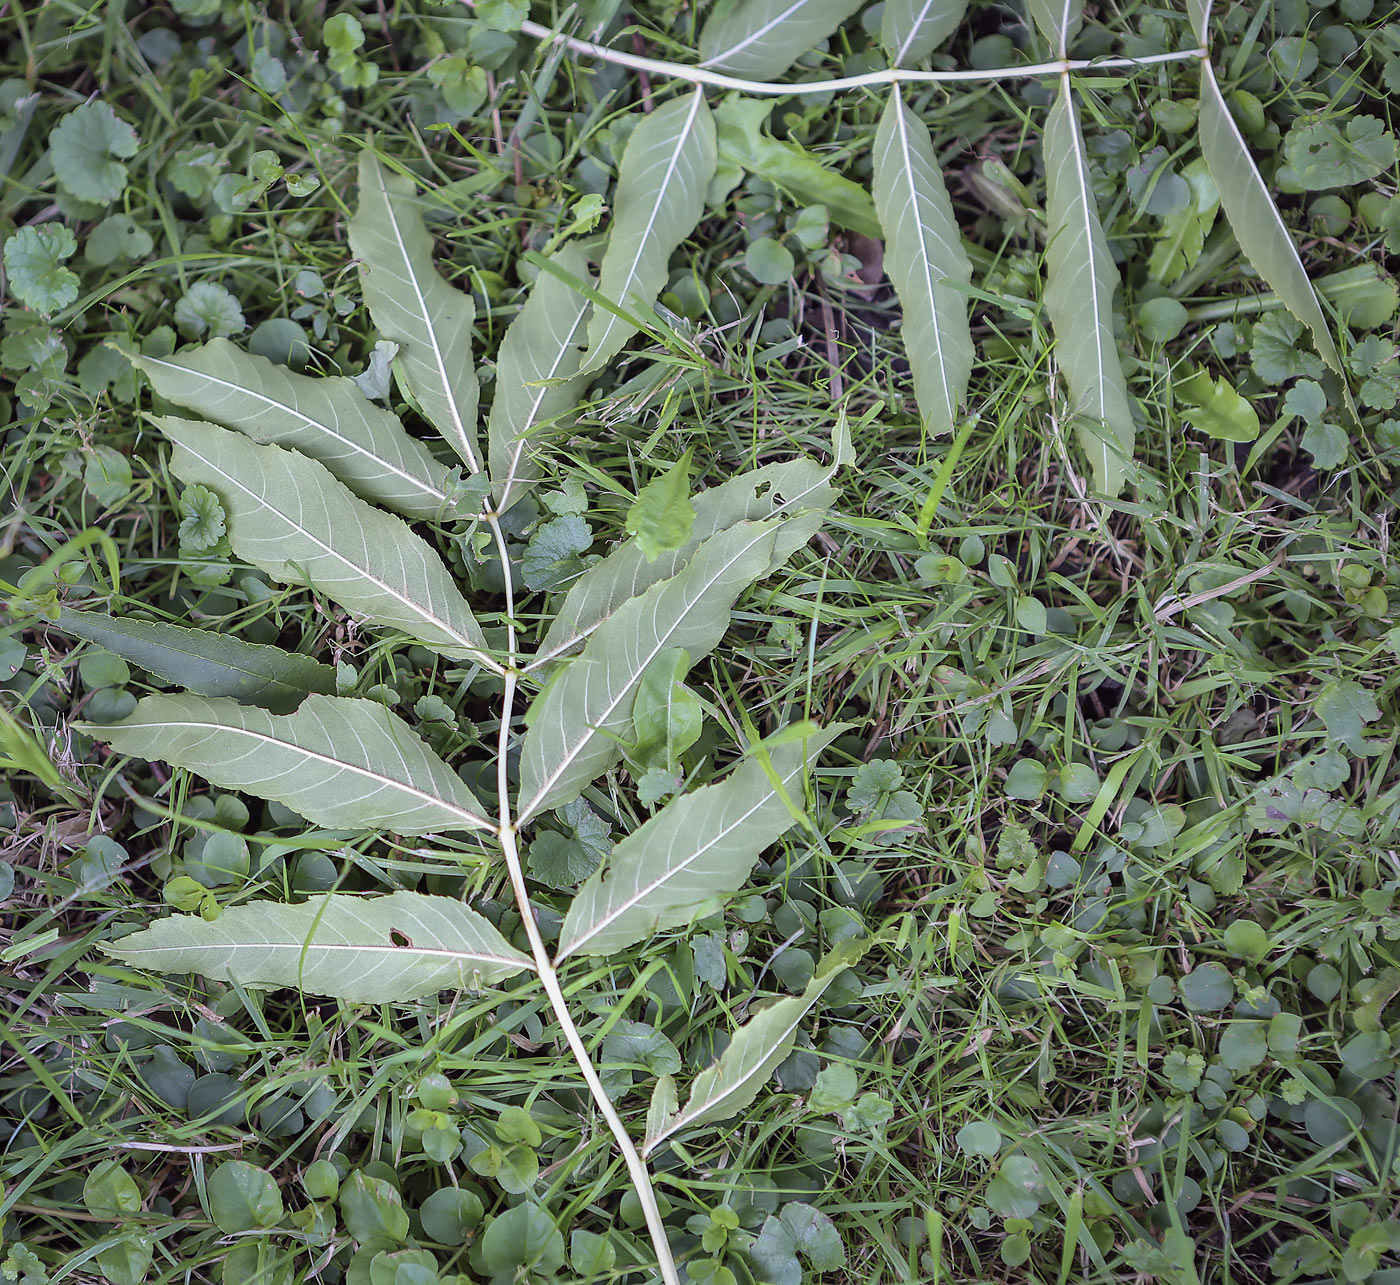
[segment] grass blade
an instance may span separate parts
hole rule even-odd
[[[532,960],[511,946],[485,917],[452,898],[401,891],[379,898],[330,893],[296,905],[264,901],[226,908],[216,921],[207,922],[197,915],[173,915],[101,949],[128,964],[161,972],[194,973],[255,988],[293,987],[355,1003],[390,1003],[417,999],[444,990],[475,990],[532,968]]]
[[[222,788],[242,790],[283,804],[317,824],[334,829],[364,829],[405,835],[491,828],[473,795],[457,776],[402,720],[375,701],[310,695],[293,714],[282,716],[228,699],[188,695],[159,695],[142,698],[129,718],[110,725],[83,725],[83,730],[125,754],[161,760],[194,772]]]
[[[886,0],[881,27],[881,42],[890,55],[891,66],[905,67],[921,61],[953,33],[962,21],[968,8],[968,0]]]
[[[565,918],[557,957],[616,953],[648,939],[657,931],[684,925],[718,910],[744,884],[760,853],[798,822],[785,797],[801,796],[800,784],[814,756],[843,730],[838,726],[800,743],[784,745],[740,765],[724,780],[676,798],[615,848],[605,865],[582,884]]]
[[[229,516],[229,539],[237,554],[280,580],[305,583],[383,627],[399,630],[444,654],[473,659],[493,669],[480,628],[449,573],[429,546],[402,521],[359,500],[317,462],[277,446],[258,446],[238,434],[210,425],[163,416],[155,422],[176,445],[170,467],[182,480],[206,486],[218,493]]]
[[[614,205],[614,217],[599,274],[599,293],[625,310],[640,304],[650,309],[666,282],[670,255],[697,226],[703,213],[707,188],[717,164],[715,122],[700,90],[671,101],[644,119],[633,132],[623,153]],[[597,309],[590,318],[584,370],[595,371],[616,356],[637,328],[615,313]]]
[[[148,378],[157,393],[215,423],[238,430],[255,441],[290,447],[321,463],[361,498],[383,504],[415,520],[440,517],[448,501],[449,471],[405,431],[398,417],[367,399],[349,377],[305,377],[241,349],[225,339],[216,339],[164,359],[124,354]]]
[[[1065,380],[1073,413],[1081,418],[1079,440],[1090,460],[1095,489],[1111,497],[1118,495],[1127,479],[1136,431],[1113,330],[1112,299],[1119,280],[1099,218],[1090,183],[1087,157],[1069,79],[1066,74],[1048,117],[1044,141],[1047,184],[1046,208],[1048,225],[1046,305],[1056,336],[1056,355]]]
[[[765,80],[782,74],[797,58],[833,34],[842,23],[860,8],[863,0],[740,0],[731,4],[718,6],[701,31],[699,50],[702,66],[750,79]]]
[[[891,93],[875,138],[873,194],[887,240],[886,264],[904,311],[902,331],[913,375],[916,397],[925,423],[934,434],[952,433],[959,408],[966,395],[974,358],[966,295],[945,283],[969,283],[972,270],[937,163],[928,129],[907,107],[897,87]]]
[[[481,468],[477,440],[478,384],[470,345],[475,308],[471,297],[447,284],[434,267],[432,240],[415,200],[412,180],[386,171],[372,152],[365,150],[359,160],[360,201],[348,228],[351,247],[359,262],[365,301],[382,336],[404,346],[395,366],[425,415],[474,473]]]
[[[309,694],[335,692],[335,672],[333,667],[271,645],[251,643],[231,634],[108,615],[104,613],[60,608],[57,624],[62,631],[95,643],[159,678],[205,697],[230,697],[283,714],[296,707]]]
[[[523,494],[527,483],[539,475],[532,457],[534,446],[530,438],[540,426],[567,414],[576,406],[583,381],[573,379],[580,365],[579,344],[590,309],[589,301],[553,274],[541,270],[521,310],[503,337],[496,365],[495,399],[489,415],[488,446],[493,489],[502,511]],[[592,285],[586,255],[577,245],[567,246],[552,257],[555,264],[570,274]],[[568,381],[543,386],[542,381]]]

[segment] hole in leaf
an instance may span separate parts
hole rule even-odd
[[[413,944],[410,936],[395,928],[390,930],[390,940],[393,945],[401,947],[411,947]]]

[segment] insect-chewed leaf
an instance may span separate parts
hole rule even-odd
[[[283,716],[230,699],[181,695],[145,696],[127,719],[110,725],[82,725],[82,730],[122,752],[167,762],[194,772],[221,788],[241,790],[282,804],[319,825],[336,829],[367,829],[406,835],[491,828],[472,792],[405,722],[375,701],[318,695],[307,696],[294,713]]]
[[[934,433],[951,433],[971,375],[974,353],[968,318],[967,297],[954,287],[971,281],[971,267],[935,157],[928,129],[905,105],[897,87],[892,91],[875,138],[873,194],[887,238],[886,264],[905,312],[902,329],[921,415]]]
[[[1027,6],[1032,17],[1058,57],[1066,58],[1068,49],[1082,27],[1084,0],[1027,0]]]
[[[589,782],[619,761],[637,687],[648,666],[664,651],[680,647],[695,660],[711,651],[724,635],[733,603],[744,588],[768,572],[781,520],[739,523],[703,543],[680,572],[622,605],[595,633],[580,656],[563,665],[530,707],[520,763],[520,820],[575,798]]]
[[[768,572],[774,571],[813,536],[836,493],[830,483],[835,470],[847,460],[848,443],[838,443],[837,457],[830,466],[806,459],[766,465],[694,496],[695,515],[689,542],[650,563],[636,541],[631,539],[583,573],[571,587],[539,649],[532,668],[556,658],[581,643],[625,602],[677,573],[705,540],[741,521],[758,521],[775,516],[801,514],[780,526]]]
[[[421,410],[474,473],[481,467],[477,437],[478,383],[470,347],[475,308],[470,296],[450,286],[435,270],[432,241],[414,197],[412,180],[386,171],[370,151],[361,152],[359,167],[360,201],[348,228],[351,248],[360,262],[361,285],[374,323],[384,337],[404,346],[396,365]]]
[[[591,303],[554,274],[541,270],[518,316],[507,329],[497,357],[495,395],[488,420],[489,461],[495,496],[503,510],[525,493],[525,484],[538,476],[531,437],[540,426],[569,413],[576,406],[583,381],[573,379],[580,365],[580,345]],[[553,255],[554,264],[591,286],[591,278],[585,253],[576,245],[568,245]],[[568,381],[545,385],[543,381]]]
[[[1343,367],[1326,317],[1293,242],[1222,95],[1209,62],[1202,59],[1199,122],[1202,153],[1219,193],[1222,207],[1242,251],[1263,280],[1274,290],[1290,312],[1308,327],[1320,355],[1334,371],[1343,375]]]
[[[962,21],[968,7],[968,0],[886,0],[881,27],[881,43],[889,53],[892,66],[903,67],[921,61],[953,33]]]
[[[614,216],[599,274],[599,293],[622,309],[650,308],[666,283],[669,256],[694,229],[703,214],[707,188],[717,163],[715,123],[700,89],[673,100],[643,119],[631,134],[623,154],[613,206]],[[597,370],[618,353],[637,328],[615,313],[595,308],[588,325],[588,351],[584,359],[584,370]]]
[[[124,354],[147,377],[158,394],[218,424],[241,431],[255,441],[291,447],[320,462],[358,495],[416,519],[430,519],[441,514],[448,502],[449,471],[405,431],[398,417],[368,400],[349,377],[304,377],[220,338],[164,359]]]
[[[696,1126],[733,1117],[754,1101],[778,1064],[792,1051],[799,1025],[832,982],[867,951],[869,941],[839,945],[822,960],[801,996],[779,999],[756,1012],[741,1026],[718,1061],[695,1077],[685,1105],[654,1132],[649,1128],[643,1151],[647,1156],[669,1137]]]
[[[309,694],[335,692],[335,671],[330,666],[271,645],[250,643],[234,635],[61,607],[57,624],[64,632],[92,641],[157,677],[205,697],[232,697],[282,714],[295,707]]]
[[[699,45],[702,66],[739,76],[762,80],[781,74],[800,56],[831,35],[843,21],[860,8],[863,0],[739,0],[735,3],[718,5],[702,30]]]
[[[1118,279],[1092,194],[1085,146],[1067,74],[1048,117],[1044,139],[1047,191],[1046,209],[1048,226],[1046,304],[1056,335],[1056,355],[1065,379],[1073,412],[1082,417],[1078,438],[1090,459],[1095,488],[1115,497],[1126,482],[1135,436],[1135,426],[1114,336],[1112,302]]]
[[[842,730],[838,725],[804,742],[782,745],[767,755],[751,757],[723,780],[674,799],[632,835],[617,845],[606,863],[581,886],[571,905],[562,927],[558,958],[579,954],[611,954],[645,940],[659,930],[685,925],[718,909],[744,884],[760,853],[798,821],[793,809],[802,805],[801,781],[812,758]]]
[[[160,972],[193,973],[254,988],[291,987],[356,1003],[382,1003],[412,1000],[447,989],[477,989],[534,967],[530,958],[509,944],[485,917],[452,898],[402,891],[376,898],[331,893],[294,905],[260,900],[228,908],[212,923],[196,915],[173,915],[114,943],[102,943],[102,950],[128,964]]]
[[[235,433],[213,425],[160,416],[154,421],[175,444],[170,467],[183,481],[205,485],[219,494],[229,518],[229,539],[238,555],[281,580],[307,583],[347,608],[382,626],[398,630],[447,655],[473,658],[494,668],[478,623],[446,569],[428,545],[401,520],[359,500],[321,465],[298,453],[274,445],[260,446]]]

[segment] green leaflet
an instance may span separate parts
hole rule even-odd
[[[966,297],[954,285],[970,283],[972,270],[935,157],[929,131],[905,105],[897,87],[893,89],[875,137],[873,194],[887,240],[886,265],[896,288],[904,313],[902,332],[911,367],[917,400],[926,425],[936,434],[951,433],[969,383],[974,357]]]
[[[905,67],[921,61],[954,32],[963,20],[968,6],[968,0],[886,0],[881,27],[881,43],[888,52],[892,66]]]
[[[829,482],[836,468],[849,460],[849,438],[837,436],[835,461],[829,467],[807,458],[763,466],[694,496],[695,517],[689,542],[649,563],[636,541],[631,539],[583,573],[570,588],[540,646],[531,668],[545,664],[575,647],[628,600],[677,573],[703,541],[741,521],[756,521],[783,514],[807,514],[780,527],[768,571],[774,570],[812,537],[835,493]]]
[[[1186,0],[1186,7],[1191,20],[1193,33],[1201,46],[1207,45],[1209,36],[1209,23],[1212,0]]]
[[[470,347],[475,310],[471,297],[447,284],[434,267],[433,243],[415,198],[412,180],[386,171],[371,151],[362,151],[359,166],[360,201],[349,226],[350,246],[359,261],[363,295],[381,335],[404,346],[395,367],[424,414],[474,473],[480,469],[477,436],[478,383]]]
[[[488,451],[494,493],[502,511],[525,493],[526,485],[539,475],[532,455],[538,448],[532,437],[542,426],[571,413],[577,403],[585,381],[573,378],[580,366],[580,344],[591,305],[587,299],[549,272],[541,271],[520,311],[505,333],[496,362],[495,396],[489,416]],[[552,259],[560,268],[588,284],[593,284],[585,252],[575,243],[558,251]],[[567,381],[545,387],[542,381]]]
[[[491,828],[474,796],[449,767],[402,720],[375,701],[308,695],[295,712],[285,716],[223,698],[160,694],[141,699],[132,715],[116,725],[83,725],[85,733],[107,741],[120,752],[163,761],[195,772],[222,788],[243,790],[281,803],[319,825],[336,829],[365,829],[406,835]]]
[[[717,6],[701,31],[699,46],[701,66],[756,80],[767,80],[781,74],[799,57],[834,33],[841,23],[860,8],[864,0],[739,0],[735,3]]]
[[[1066,74],[1047,120],[1044,143],[1047,184],[1046,210],[1048,227],[1046,305],[1056,336],[1055,352],[1067,386],[1072,411],[1081,418],[1079,440],[1090,460],[1095,489],[1113,498],[1127,481],[1136,431],[1113,330],[1112,299],[1119,280],[1099,219],[1089,179],[1088,165],[1069,78]]]
[[[486,918],[452,898],[401,891],[378,898],[329,893],[296,906],[264,900],[226,908],[216,921],[208,922],[196,915],[172,915],[101,949],[128,964],[162,972],[193,973],[256,988],[291,987],[356,1003],[390,1003],[417,999],[447,989],[477,989],[532,968],[532,960],[509,944]]]
[[[739,1029],[718,1061],[696,1076],[684,1107],[671,1115],[655,1133],[650,1129],[642,1151],[648,1156],[668,1138],[689,1128],[733,1117],[754,1101],[774,1070],[792,1050],[799,1025],[832,982],[863,955],[869,946],[869,941],[839,945],[824,958],[801,995],[780,999],[755,1012]]]
[[[1068,49],[1083,26],[1084,0],[1027,0],[1027,8],[1058,58],[1067,58]]]
[[[599,275],[599,293],[625,311],[649,310],[666,282],[670,255],[695,228],[703,213],[707,189],[716,167],[716,125],[700,89],[689,95],[672,100],[642,120],[629,137],[622,159],[613,207],[614,215]],[[620,351],[638,328],[617,314],[595,309],[588,323],[588,351],[584,359],[585,371],[598,370]]]
[[[335,692],[335,670],[306,656],[287,652],[274,646],[250,643],[234,635],[60,607],[57,625],[65,632],[94,642],[164,681],[177,684],[201,696],[216,697],[229,696],[282,714],[294,708],[309,694]]]
[[[731,607],[743,589],[768,572],[781,520],[740,522],[705,542],[678,574],[623,604],[594,634],[580,656],[563,665],[530,707],[520,761],[519,821],[576,797],[588,783],[619,761],[637,687],[648,666],[666,649],[682,648],[695,660],[714,649],[727,629]]]
[[[760,853],[798,821],[782,793],[800,808],[802,799],[801,781],[811,760],[843,730],[839,725],[800,743],[782,745],[769,753],[757,752],[724,779],[676,798],[629,837],[616,845],[607,862],[580,887],[565,918],[557,956],[611,954],[646,940],[657,931],[688,924],[721,908],[747,879]]]
[[[1310,330],[1319,353],[1331,368],[1345,378],[1342,363],[1326,318],[1295,247],[1244,140],[1224,100],[1208,60],[1201,61],[1199,129],[1202,153],[1219,192],[1222,206],[1238,243],[1248,260],[1289,309]]]
[[[226,339],[215,339],[165,359],[123,353],[147,377],[158,394],[212,421],[241,431],[253,440],[293,448],[323,464],[361,498],[381,503],[415,520],[441,516],[448,500],[449,470],[435,460],[422,444],[409,436],[398,417],[367,399],[349,377],[306,377],[242,350]]]
[[[401,631],[444,654],[475,659],[493,668],[479,625],[440,559],[404,522],[357,499],[319,463],[277,446],[257,446],[241,435],[212,425],[162,416],[154,421],[176,445],[170,467],[183,481],[203,484],[219,494],[229,518],[229,538],[237,554],[280,580],[309,584],[351,611],[361,613],[380,626]]]
[[[872,199],[863,186],[838,174],[799,146],[770,137],[762,129],[776,105],[773,99],[757,100],[730,94],[716,110],[718,154],[730,176],[723,180],[722,194],[727,194],[740,180],[745,170],[782,188],[801,205],[825,204],[832,222],[875,239],[883,235]]]

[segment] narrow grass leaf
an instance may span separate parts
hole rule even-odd
[[[650,562],[635,539],[626,542],[581,575],[570,588],[539,648],[534,667],[548,662],[577,647],[625,602],[677,573],[704,541],[742,521],[758,521],[775,516],[805,515],[783,524],[778,532],[769,571],[774,570],[810,539],[836,494],[830,482],[837,467],[846,460],[843,443],[832,466],[805,459],[765,465],[698,494],[693,499],[695,515],[688,542]]]
[[[721,908],[744,884],[760,854],[798,821],[787,800],[801,807],[801,781],[814,756],[842,730],[837,726],[802,741],[752,756],[721,781],[671,800],[662,810],[614,848],[609,860],[582,885],[570,906],[561,933],[559,959],[576,954],[612,954],[645,941],[658,931],[688,924]]]
[[[336,670],[311,658],[270,645],[250,643],[233,634],[115,616],[99,612],[60,608],[57,624],[65,632],[97,644],[164,681],[178,685],[200,696],[229,697],[285,714],[312,693],[334,693]]]
[[[1083,26],[1084,0],[1027,0],[1028,10],[1057,57],[1066,58],[1069,47]]]
[[[881,43],[889,54],[892,66],[905,67],[922,61],[957,29],[967,12],[968,0],[886,0],[881,27]]]
[[[362,289],[373,320],[383,337],[404,346],[395,366],[421,410],[474,473],[481,467],[477,436],[479,387],[470,346],[475,310],[471,297],[448,284],[435,270],[432,241],[415,198],[413,181],[387,171],[369,150],[361,152],[359,167],[360,200],[348,229],[351,248],[359,261]]]
[[[666,282],[670,255],[695,228],[704,212],[706,191],[717,164],[715,123],[701,90],[671,101],[644,118],[631,134],[623,155],[613,207],[614,215],[599,275],[599,292],[625,310],[652,306]],[[588,348],[583,367],[592,372],[612,360],[637,328],[615,313],[595,309],[588,324]]]
[[[705,542],[679,573],[626,602],[595,632],[581,654],[561,667],[529,709],[520,765],[520,820],[575,798],[586,785],[621,759],[623,737],[630,728],[632,703],[643,674],[660,653],[680,647],[695,661],[713,649],[725,634],[731,608],[743,589],[768,572],[780,521],[740,522]]]
[[[696,1077],[684,1107],[668,1118],[659,1131],[648,1135],[642,1152],[650,1155],[666,1138],[697,1126],[734,1117],[754,1101],[777,1067],[792,1051],[799,1026],[832,982],[866,952],[869,942],[855,942],[836,947],[822,961],[801,995],[780,999],[757,1011],[740,1027],[719,1060]]]
[[[354,1003],[388,1003],[413,1000],[445,990],[476,990],[532,968],[532,960],[509,944],[486,918],[452,898],[401,891],[378,898],[329,893],[296,905],[261,900],[225,909],[212,923],[196,915],[172,915],[101,949],[129,965],[167,973],[191,973],[252,988],[292,987]]]
[[[81,725],[87,734],[106,741],[122,753],[159,760],[193,771],[221,788],[241,790],[280,803],[326,828],[371,830],[405,835],[491,828],[474,796],[458,776],[398,717],[374,700],[309,695],[292,715],[279,715],[232,700],[181,694],[143,697],[127,720],[107,725]]]
[[[1244,256],[1294,315],[1310,329],[1319,354],[1336,373],[1345,374],[1328,322],[1291,237],[1223,97],[1208,60],[1201,63],[1199,126],[1202,153],[1220,194],[1221,204]]]
[[[897,87],[892,90],[875,137],[873,195],[887,239],[886,265],[897,291],[904,314],[902,332],[912,372],[916,397],[924,421],[935,434],[952,433],[959,408],[966,395],[974,358],[966,295],[954,287],[970,283],[972,271],[926,127],[905,105]]]
[[[526,485],[540,474],[534,459],[539,429],[568,415],[576,407],[584,380],[574,378],[580,365],[581,343],[591,305],[588,300],[552,273],[541,271],[518,315],[505,332],[496,363],[495,396],[488,420],[488,452],[495,496],[503,509],[524,494]],[[579,246],[570,244],[553,255],[553,262],[565,271],[592,286],[586,254]]]
[[[229,518],[229,539],[238,555],[280,580],[305,583],[382,627],[399,630],[445,654],[477,660],[493,668],[480,628],[451,576],[431,548],[402,521],[359,500],[318,463],[279,446],[258,446],[239,434],[207,424],[161,416],[155,422],[175,444],[170,467],[183,481],[205,485],[219,494]]]
[[[717,6],[701,31],[699,50],[702,66],[741,77],[764,80],[781,75],[796,59],[829,37],[845,20],[862,7],[863,0],[741,0]]]
[[[1090,460],[1095,489],[1115,497],[1126,482],[1134,444],[1135,427],[1113,329],[1112,302],[1118,279],[1091,190],[1087,155],[1067,74],[1047,120],[1044,144],[1047,184],[1046,210],[1048,226],[1046,304],[1056,337],[1056,355],[1065,379],[1072,411],[1081,418],[1079,440]]]
[[[124,354],[148,378],[157,394],[215,423],[241,431],[255,441],[293,448],[321,463],[360,497],[385,505],[415,520],[441,516],[448,501],[449,470],[407,433],[398,417],[367,399],[351,379],[337,376],[310,377],[297,374],[264,358],[247,353],[224,338],[163,358]]]

